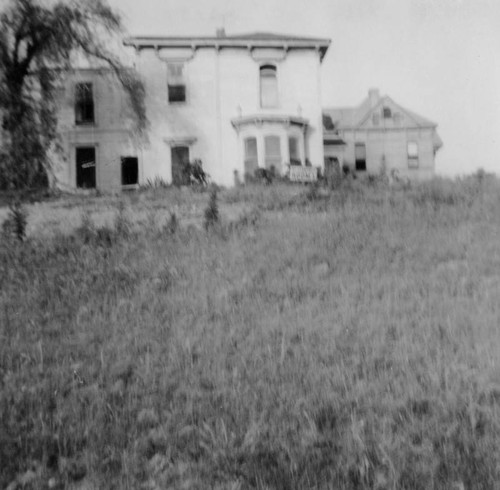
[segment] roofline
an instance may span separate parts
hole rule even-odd
[[[224,48],[241,48],[251,50],[257,48],[281,48],[286,50],[293,49],[314,49],[319,52],[321,61],[323,59],[331,43],[331,40],[320,38],[288,38],[250,39],[243,39],[227,37],[167,37],[145,36],[135,36],[124,38],[123,45],[133,47],[137,50],[145,49],[176,48],[191,48],[195,50],[199,48],[213,48],[218,50]]]

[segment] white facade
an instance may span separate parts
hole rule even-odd
[[[227,36],[220,32],[216,38],[129,38],[123,43],[134,49],[134,66],[145,84],[146,112],[149,123],[147,143],[136,144],[132,135],[127,98],[116,82],[102,70],[77,70],[68,78],[61,101],[59,120],[62,153],[56,155],[55,176],[59,185],[66,188],[95,187],[105,190],[118,189],[126,185],[138,185],[159,179],[168,183],[179,183],[183,164],[199,159],[213,182],[227,186],[243,180],[258,167],[274,168],[277,173],[286,173],[289,164],[323,167],[323,140],[320,77],[321,62],[329,46],[329,40],[260,33],[240,36]]]
[[[190,160],[201,159],[204,169],[214,182],[229,186],[234,184],[236,173],[240,180],[254,167],[245,167],[245,160],[249,165],[248,150],[252,153],[256,150],[254,165],[267,168],[274,164],[276,171],[284,173],[290,161],[290,144],[293,148],[295,163],[323,166],[322,114],[320,83],[321,60],[329,46],[329,41],[258,34],[253,36],[204,38],[130,38],[125,44],[136,48],[136,67],[146,84],[147,112],[150,123],[149,145],[143,149],[144,179],[159,177],[169,182],[175,181],[176,148],[181,148],[183,157]],[[184,101],[169,101],[169,83],[184,85]],[[266,70],[272,75],[266,79]]]

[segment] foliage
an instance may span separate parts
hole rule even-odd
[[[82,203],[52,202],[39,212],[57,211],[26,242],[0,241],[0,489],[31,480],[31,488],[116,488],[323,489],[494,489],[500,480],[499,371],[495,362],[500,344],[498,325],[500,204],[498,180],[474,176],[454,181],[440,180],[407,190],[373,186],[358,178],[346,191],[341,205],[333,192],[319,213],[315,202],[302,199],[290,208],[291,192],[304,197],[304,186],[250,186],[234,191],[219,191],[217,205],[226,216],[239,216],[228,239],[203,231],[204,194],[168,188],[161,196],[141,194],[141,200],[126,209],[138,232],[120,235],[102,225],[115,215],[117,202],[108,197],[95,199],[83,223],[92,240],[71,228],[59,233],[64,215],[74,222]],[[167,221],[169,209],[178,213],[178,230],[170,236],[159,218],[157,231],[141,232],[149,225],[144,211],[154,209]],[[416,199],[417,194],[438,196],[442,193],[465,197],[434,201]],[[196,227],[191,213],[193,204],[200,208]]]
[[[146,120],[143,85],[134,71],[127,68],[108,48],[110,38],[122,30],[121,18],[107,5],[106,0],[77,0],[46,2],[39,0],[10,0],[0,13],[0,112],[4,116],[2,125],[4,147],[0,157],[0,187],[19,189],[47,186],[51,173],[47,153],[56,138],[57,114],[57,88],[76,59],[83,56],[109,67],[127,92],[136,118],[136,129],[139,134],[146,128]]]
[[[209,202],[204,212],[204,225],[206,230],[212,227],[219,222],[219,211],[217,199],[217,191],[216,187],[213,187],[210,194]]]
[[[28,214],[25,206],[21,202],[20,200],[14,200],[9,206],[9,213],[2,226],[2,230],[6,236],[10,236],[16,238],[20,241],[24,241],[26,237],[27,218]]]

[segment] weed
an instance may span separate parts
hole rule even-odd
[[[209,202],[204,212],[204,226],[206,230],[207,230],[215,226],[219,221],[219,209],[217,199],[217,189],[214,187],[211,191],[210,195]]]
[[[22,242],[26,237],[26,232],[28,212],[20,200],[16,199],[9,206],[9,213],[2,225],[2,230],[5,235],[13,237]]]

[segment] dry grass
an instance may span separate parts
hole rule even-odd
[[[355,182],[332,193],[289,187],[255,187],[222,192],[218,198],[224,223],[205,232],[200,221],[209,195],[166,191],[128,196],[121,208],[109,198],[52,204],[60,217],[70,216],[65,233],[31,233],[21,246],[4,239],[0,247],[0,381],[0,488],[17,478],[30,480],[32,488],[76,488],[77,481],[86,488],[293,489],[500,489],[500,434],[498,407],[500,399],[500,301],[500,185],[495,180],[471,178],[459,182],[437,181],[405,191],[393,191],[375,184]],[[174,207],[187,211],[195,203],[196,215],[178,211],[180,228],[165,226]],[[95,219],[104,206],[112,210],[105,227]],[[88,211],[81,227],[82,210]]]

